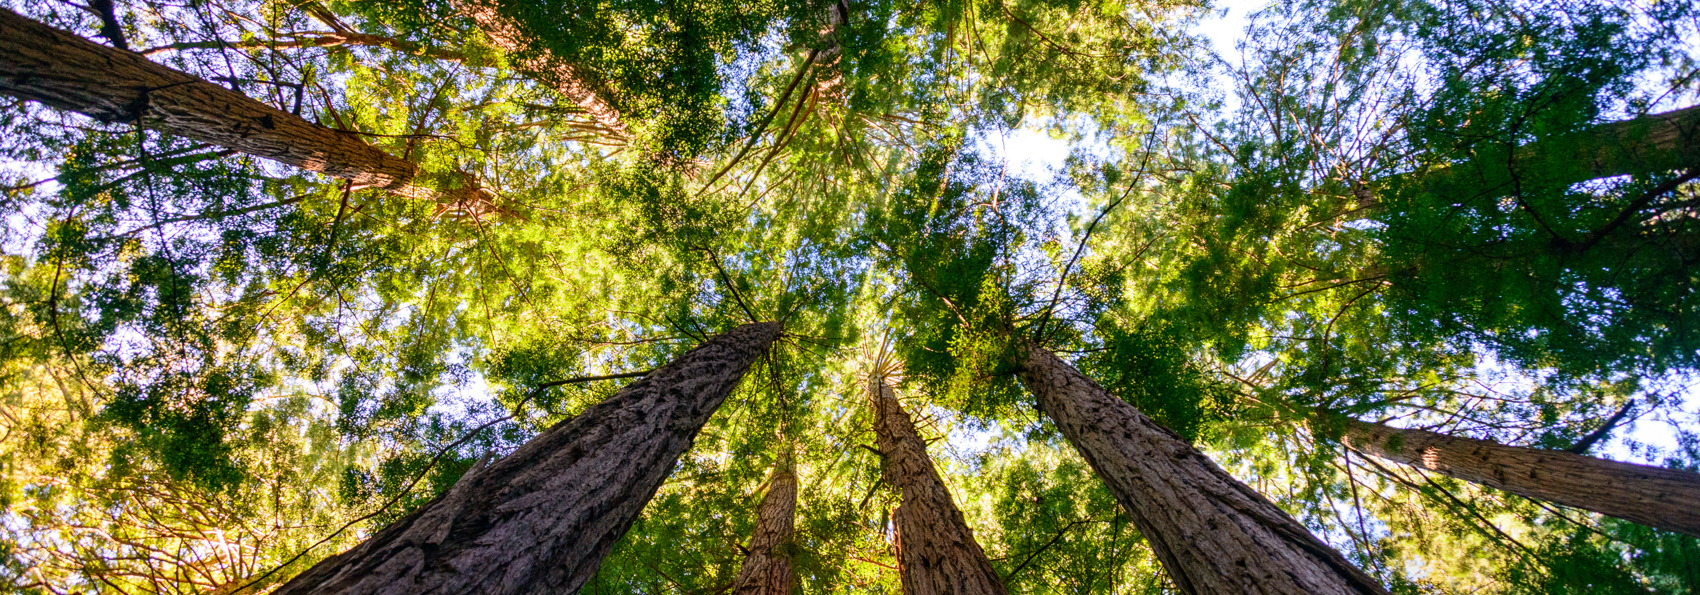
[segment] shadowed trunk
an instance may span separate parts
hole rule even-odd
[[[360,141],[355,135],[320,126],[199,78],[150,61],[137,54],[104,46],[0,8],[0,92],[60,109],[81,113],[105,122],[133,123],[161,132],[222,147],[348,180],[361,188],[381,188],[406,197],[431,200],[474,216],[499,210],[469,177],[461,188],[438,191],[416,185],[417,167]]]
[[[605,555],[628,529],[710,417],[748,369],[781,333],[779,322],[743,325],[698,347],[573,418],[561,422],[490,465],[470,470],[447,492],[348,551],[323,561],[284,585],[275,594],[575,593],[596,571]]]
[[[792,542],[794,531],[794,518],[798,488],[793,460],[788,455],[779,460],[769,484],[769,488],[760,505],[757,524],[748,549],[748,553],[731,591],[734,595],[790,595],[797,580],[791,562],[788,545]]]
[[[1196,594],[1368,594],[1387,591],[1274,504],[1221,469],[1190,444],[1119,399],[1046,350],[1028,346],[1025,366],[1019,378],[1067,439],[1093,467],[1151,545],[1173,582],[1182,592]]]
[[[601,86],[594,75],[550,51],[531,42],[531,37],[517,21],[501,14],[498,0],[456,0],[454,4],[456,11],[474,21],[496,46],[514,59],[516,68],[535,80],[549,87],[582,109],[612,138],[623,138],[627,129],[619,111],[608,99],[608,91]]]
[[[1476,439],[1455,437],[1423,430],[1397,428],[1349,419],[1341,442],[1353,450],[1534,499],[1587,510],[1665,530],[1700,536],[1700,473],[1606,460],[1563,451],[1511,446]]]
[[[1345,220],[1371,218],[1382,205],[1376,189],[1396,184],[1415,184],[1446,193],[1458,192],[1460,196],[1487,197],[1505,195],[1512,189],[1514,179],[1557,187],[1600,178],[1700,168],[1700,105],[1686,108],[1610,123],[1520,146],[1508,151],[1503,148],[1484,147],[1484,152],[1472,160],[1418,174],[1402,174],[1354,186],[1353,193],[1357,199],[1357,208],[1346,215]]]
[[[870,376],[867,389],[873,411],[877,445],[882,454],[881,473],[884,482],[900,490],[901,502],[893,514],[903,595],[970,595],[1007,593],[936,471],[910,418],[902,409],[891,387],[882,376]]]

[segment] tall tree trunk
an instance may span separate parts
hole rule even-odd
[[[547,49],[533,43],[533,37],[525,31],[520,23],[500,13],[500,0],[455,0],[456,11],[473,20],[491,39],[494,45],[515,59],[517,69],[554,90],[577,105],[613,138],[623,138],[627,129],[619,111],[608,99],[609,92],[599,84],[598,77]]]
[[[881,471],[884,482],[901,490],[901,503],[893,513],[903,595],[1003,595],[1007,592],[935,469],[910,418],[902,409],[891,386],[882,375],[871,375],[867,387],[874,418],[877,445],[882,455]]]
[[[1046,350],[1029,346],[1021,379],[1043,410],[1100,476],[1148,541],[1179,590],[1194,594],[1364,594],[1387,591],[1274,504],[1221,469],[1189,443],[1116,397]]]
[[[1491,152],[1474,160],[1416,175],[1403,174],[1358,185],[1352,189],[1359,205],[1347,216],[1352,219],[1373,217],[1381,202],[1374,189],[1400,182],[1421,184],[1432,188],[1467,188],[1470,195],[1495,196],[1509,192],[1514,174],[1525,176],[1538,171],[1542,184],[1559,186],[1608,177],[1700,168],[1700,105],[1686,108],[1606,124],[1518,147],[1508,154]]]
[[[163,132],[349,180],[359,187],[379,187],[410,198],[430,199],[475,216],[497,210],[488,196],[469,178],[462,188],[438,191],[416,185],[417,167],[371,146],[351,134],[320,126],[189,74],[150,61],[137,54],[104,46],[0,8],[0,92],[60,109],[81,113],[102,121],[132,123]]]
[[[1353,450],[1538,500],[1588,510],[1657,528],[1700,537],[1700,473],[1599,459],[1563,451],[1511,446],[1476,439],[1455,437],[1419,429],[1403,429],[1370,422],[1347,420],[1342,442]]]
[[[493,464],[470,471],[444,494],[350,550],[321,562],[281,587],[276,594],[575,593],[595,573],[603,557],[625,533],[709,418],[752,364],[781,333],[779,322],[743,325],[708,342],[571,419],[559,423]]]
[[[757,524],[748,549],[748,554],[733,584],[732,593],[736,595],[790,595],[797,580],[792,566],[788,547],[794,536],[794,518],[798,489],[793,459],[787,455],[779,461],[770,480],[768,490],[760,505]]]

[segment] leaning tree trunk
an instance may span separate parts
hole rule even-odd
[[[792,565],[789,552],[794,532],[794,515],[796,506],[798,487],[794,464],[790,456],[783,456],[777,465],[769,483],[769,488],[760,505],[757,524],[748,549],[748,554],[734,582],[731,592],[735,595],[790,595],[797,580]]]
[[[883,377],[871,376],[867,387],[873,412],[877,446],[882,456],[881,471],[883,481],[901,491],[901,503],[893,513],[903,595],[954,595],[1003,594],[1008,593],[967,525],[932,463],[910,417],[903,411],[891,387]]]
[[[537,45],[519,22],[502,14],[500,10],[500,0],[455,0],[456,11],[476,22],[497,48],[507,53],[516,60],[516,67],[525,74],[551,88],[582,109],[609,137],[622,138],[628,129],[619,112],[607,99],[609,93],[597,81],[597,77],[546,48]]]
[[[1382,587],[1270,501],[1225,472],[1186,441],[1105,390],[1047,350],[1029,346],[1021,380],[1065,436],[1096,471],[1148,541],[1176,586],[1183,592],[1197,594],[1321,594],[1386,593]]]
[[[407,197],[432,200],[475,216],[495,209],[488,196],[468,178],[462,188],[438,191],[415,185],[418,169],[409,162],[384,153],[350,134],[315,124],[189,74],[150,61],[138,54],[101,45],[0,8],[0,92],[60,109],[81,113],[105,122],[133,123],[152,129],[349,180],[359,187],[382,188]]]
[[[1455,189],[1466,189],[1465,195],[1481,198],[1501,195],[1518,187],[1511,182],[1529,183],[1532,179],[1551,187],[1562,187],[1579,182],[1622,175],[1635,175],[1700,168],[1700,105],[1609,123],[1506,150],[1494,147],[1468,161],[1416,174],[1400,174],[1354,187],[1358,209],[1353,211],[1353,218],[1370,218],[1381,204],[1377,189],[1393,185],[1413,185],[1443,192]]]
[[[602,559],[628,529],[706,422],[758,356],[780,335],[779,322],[741,326],[702,345],[573,418],[561,422],[490,465],[469,471],[449,491],[348,551],[325,560],[284,585],[276,594],[575,593],[596,571]]]
[[[1342,442],[1353,450],[1534,499],[1597,512],[1660,529],[1700,536],[1700,473],[1606,460],[1562,451],[1511,446],[1475,439],[1455,437],[1423,430],[1400,428],[1348,419]]]

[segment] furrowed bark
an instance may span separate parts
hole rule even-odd
[[[1476,439],[1456,437],[1418,429],[1404,429],[1349,419],[1341,442],[1356,451],[1534,499],[1596,512],[1668,531],[1700,536],[1700,473],[1599,459],[1564,451],[1511,446]]]
[[[350,550],[321,562],[275,591],[278,595],[325,594],[575,593],[596,571],[602,559],[631,525],[710,417],[753,363],[781,333],[779,322],[744,325],[709,341],[575,417],[559,423],[493,464],[471,470],[444,494]]]
[[[769,488],[760,505],[756,529],[750,543],[747,556],[734,582],[731,592],[735,595],[790,595],[797,580],[791,561],[788,547],[794,536],[794,518],[798,487],[793,460],[788,455],[779,460],[769,484]]]
[[[891,387],[882,376],[870,376],[867,388],[875,420],[877,446],[882,454],[881,470],[883,482],[901,490],[901,502],[893,514],[903,595],[952,595],[1003,594],[1007,592],[935,469],[909,416],[902,409]]]
[[[1176,586],[1183,592],[1195,594],[1357,594],[1386,593],[1385,589],[1265,498],[1224,471],[1187,442],[1104,389],[1048,351],[1030,345],[1020,379],[1046,413],[1103,480],[1148,541]]]
[[[613,138],[623,138],[627,129],[619,111],[607,98],[608,92],[600,87],[595,78],[581,68],[545,49],[531,47],[530,38],[518,22],[500,14],[498,0],[455,0],[456,10],[476,22],[497,47],[517,59],[517,68],[539,82],[543,83],[580,107]]]
[[[81,113],[105,122],[135,123],[157,131],[222,147],[351,181],[359,188],[381,188],[406,197],[431,200],[475,216],[498,209],[470,178],[460,189],[437,191],[414,184],[419,171],[412,163],[386,154],[350,134],[320,126],[189,74],[154,63],[137,54],[104,46],[0,8],[0,92],[60,109]]]

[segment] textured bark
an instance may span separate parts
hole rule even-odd
[[[787,455],[777,465],[759,509],[757,525],[748,548],[748,554],[734,582],[731,592],[735,595],[790,595],[797,580],[788,552],[794,533],[794,518],[798,489],[793,461]]]
[[[708,342],[571,419],[563,421],[492,464],[469,471],[449,491],[350,550],[321,562],[274,592],[278,594],[575,593],[591,577],[615,542],[626,532],[706,422],[751,365],[781,333],[778,322],[744,325]]]
[[[1148,541],[1176,586],[1183,592],[1198,594],[1309,594],[1386,593],[1382,587],[1270,501],[1225,472],[1187,442],[1104,389],[1046,350],[1029,346],[1021,380],[1065,436],[1100,476]]]
[[[60,109],[81,113],[102,121],[132,123],[163,132],[349,180],[359,187],[382,188],[407,197],[432,200],[474,216],[495,210],[488,196],[469,180],[459,189],[440,192],[416,185],[417,168],[411,163],[384,153],[352,135],[320,126],[189,74],[154,63],[137,54],[103,46],[0,8],[0,92]]]
[[[1449,436],[1424,430],[1395,428],[1380,424],[1349,420],[1342,441],[1353,450],[1534,499],[1588,510],[1661,529],[1700,536],[1700,473],[1599,459],[1563,451],[1511,446],[1481,440]]]
[[[891,387],[883,377],[871,376],[867,387],[873,412],[877,444],[882,456],[881,470],[883,482],[901,491],[901,503],[893,513],[902,586],[904,595],[967,595],[1007,593],[934,467],[910,418],[902,409]]]
[[[522,29],[521,24],[499,12],[499,0],[456,0],[455,5],[458,12],[476,22],[497,48],[517,59],[517,69],[554,90],[583,109],[612,138],[622,138],[627,129],[619,111],[607,98],[609,94],[591,73],[544,48],[536,47],[530,42],[531,36]]]

